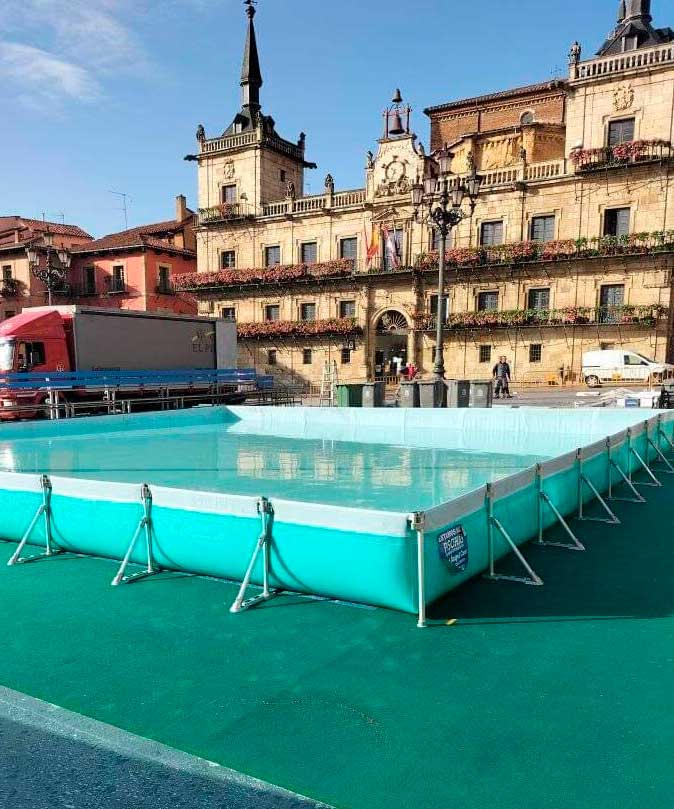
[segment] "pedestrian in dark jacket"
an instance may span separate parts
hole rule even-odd
[[[510,366],[505,356],[501,356],[498,363],[493,367],[493,375],[495,382],[495,399],[501,398],[501,392],[504,398],[512,399],[510,392],[509,387],[511,377],[511,371]]]

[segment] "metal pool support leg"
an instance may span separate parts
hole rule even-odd
[[[600,493],[589,478],[583,473],[583,462],[582,451],[578,450],[579,497],[579,502],[578,519],[582,521],[590,521],[603,523],[611,525],[617,525],[622,524],[620,520],[611,509]],[[607,514],[609,518],[593,517],[586,517],[584,512],[583,489],[584,485],[588,487]],[[610,439],[607,439],[607,449],[609,464],[609,477],[611,476],[610,457]]]
[[[416,533],[417,541],[417,567],[418,589],[418,628],[426,628],[426,605],[425,582],[425,514],[421,512],[413,514],[412,527]]]
[[[531,567],[500,521],[493,515],[493,484],[487,484],[486,493],[489,571],[484,577],[493,581],[510,581],[535,586],[542,586],[544,582]],[[528,574],[526,577],[522,577],[499,574],[495,572],[494,528],[498,531],[516,556]]]
[[[661,462],[668,468],[663,471],[667,474],[674,474],[674,466],[664,454],[661,448],[661,439],[663,435],[668,442],[669,442],[671,448],[671,443],[662,429],[662,417],[658,415],[657,424],[657,444],[648,434],[648,440],[651,447],[653,448]]]
[[[134,533],[124,558],[118,571],[111,584],[115,586],[151,576],[161,571],[154,564],[152,544],[152,494],[150,488],[146,483],[141,488],[141,496],[143,504],[143,515]],[[125,572],[141,533],[145,534],[146,552],[146,569],[125,577]]]
[[[257,509],[261,519],[261,532],[236,598],[230,609],[230,613],[237,613],[251,608],[277,595],[278,590],[270,590],[269,583],[271,544],[273,540],[273,531],[274,511],[272,503],[265,497],[259,499]],[[261,551],[263,555],[263,592],[258,596],[245,600],[245,594],[250,584],[255,564]]]
[[[652,482],[634,482],[632,479],[632,474],[631,463],[630,466],[630,472],[629,476],[634,486],[645,486],[657,488],[661,488],[662,484],[654,474],[646,462],[634,447],[631,440],[632,435],[630,430],[628,428],[628,445],[631,456],[635,457],[641,467],[648,475],[651,479]],[[649,441],[648,430],[648,424],[646,424],[646,435]]]
[[[585,547],[575,534],[564,517],[554,503],[548,494],[543,490],[543,482],[540,463],[536,468],[537,474],[538,502],[538,538],[535,543],[542,546],[561,548],[581,552],[586,550]],[[569,543],[545,541],[543,538],[543,508],[546,504],[564,529],[572,542]]]
[[[54,550],[51,522],[52,518],[51,500],[52,492],[52,485],[50,479],[47,475],[42,475],[40,481],[42,492],[42,502],[31,521],[16,550],[7,563],[8,567],[16,564],[29,562],[40,558],[47,557],[63,552],[61,548]],[[26,557],[21,556],[25,546],[28,542],[35,527],[41,517],[44,517],[45,533],[45,552]]]

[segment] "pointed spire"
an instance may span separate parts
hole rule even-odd
[[[618,23],[622,23],[625,18],[626,14],[626,9],[625,0],[621,0],[619,4],[618,17],[617,19]]]
[[[263,81],[260,67],[254,22],[256,11],[254,5],[257,0],[245,0],[246,12],[249,21],[241,74],[242,102],[243,107],[260,109],[260,89],[263,85]]]

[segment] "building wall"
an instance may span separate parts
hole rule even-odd
[[[411,184],[424,173],[424,156],[413,137],[383,139],[369,161],[360,202],[332,204],[340,196],[327,193],[309,209],[283,201],[257,209],[255,218],[202,225],[197,231],[199,272],[217,272],[222,250],[236,251],[236,268],[263,267],[265,246],[280,245],[282,264],[298,264],[303,241],[317,241],[319,263],[338,258],[340,238],[358,238],[358,258],[353,279],[296,284],[225,287],[199,294],[203,314],[234,309],[239,324],[263,322],[266,305],[279,305],[281,320],[298,321],[302,302],[315,302],[319,321],[337,317],[340,300],[355,299],[358,334],[352,338],[242,339],[241,361],[290,380],[318,383],[326,361],[336,361],[343,379],[366,379],[375,375],[378,353],[384,344],[401,351],[426,374],[433,368],[434,334],[418,326],[419,318],[430,314],[432,295],[437,295],[437,273],[413,270],[431,247],[431,229],[414,218],[410,197]],[[452,143],[454,173],[464,176],[474,166],[484,182],[473,213],[465,216],[450,235],[452,248],[479,247],[484,223],[502,220],[504,243],[530,240],[534,216],[554,216],[553,240],[590,240],[603,236],[609,209],[630,208],[630,234],[674,231],[672,196],[674,153],[665,145],[663,159],[588,172],[577,170],[571,151],[606,146],[609,122],[628,117],[635,118],[635,140],[671,142],[674,135],[674,63],[607,74],[602,68],[592,80],[570,77],[569,81],[477,99],[430,112],[432,147]],[[449,313],[475,313],[481,292],[497,292],[500,313],[526,310],[530,289],[550,289],[550,309],[600,306],[603,286],[623,285],[625,306],[671,307],[672,253],[668,251],[649,255],[585,257],[566,261],[527,264],[515,261],[467,270],[448,269]],[[564,367],[567,378],[579,377],[583,351],[605,347],[624,346],[661,360],[672,359],[671,315],[652,323],[604,323],[511,328],[464,328],[445,333],[447,373],[452,376],[488,377],[493,362],[502,352],[511,359],[516,377],[546,379]],[[364,257],[372,233],[382,227],[403,231],[400,261],[406,272],[381,274],[381,253],[369,266]],[[201,157],[200,178],[209,185],[227,160],[234,161],[233,173],[243,183],[259,183],[258,150],[232,152],[232,156]],[[377,333],[384,312],[403,318],[390,336]],[[523,113],[531,113],[534,122],[522,121]],[[342,362],[347,346],[349,362]]]
[[[195,314],[197,304],[187,295],[158,294],[159,266],[169,267],[169,277],[195,271],[195,261],[180,255],[160,254],[150,251],[137,253],[123,252],[114,255],[94,256],[79,255],[74,257],[70,275],[78,297],[84,304],[142,311],[162,311],[176,313]],[[84,277],[85,267],[95,267],[96,287],[96,296],[84,296]],[[124,292],[114,292],[110,290],[113,271],[115,266],[122,266],[124,270],[125,288]]]

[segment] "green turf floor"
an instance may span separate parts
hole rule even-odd
[[[477,580],[464,587],[433,612],[440,624],[420,632],[411,616],[288,596],[236,617],[226,611],[236,591],[232,585],[188,576],[167,575],[121,588],[108,587],[116,566],[109,561],[66,557],[0,570],[0,606],[3,616],[0,681],[4,685],[346,809],[422,809],[496,807],[500,809],[634,809],[672,805],[674,790],[674,476],[661,491],[645,489],[650,505],[618,505],[621,528],[587,523],[578,528],[589,549],[587,553],[528,548],[528,556],[547,584],[539,589]],[[10,555],[13,546],[0,544],[0,562]]]

